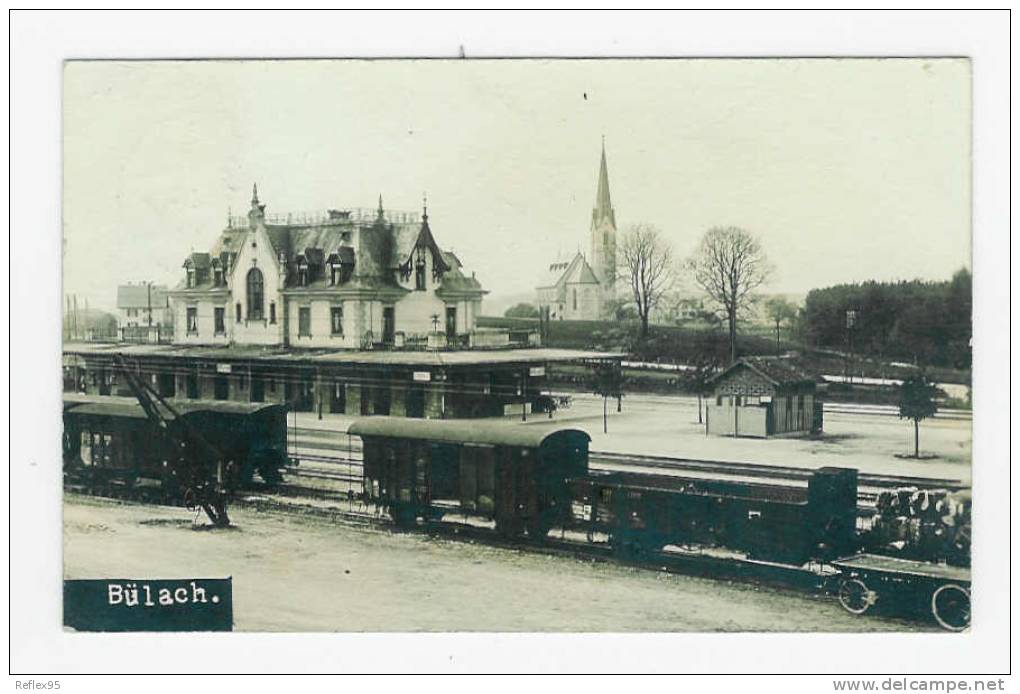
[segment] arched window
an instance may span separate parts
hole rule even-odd
[[[252,268],[247,275],[247,314],[248,320],[262,320],[264,308],[264,289],[263,276],[261,272],[258,268]]]

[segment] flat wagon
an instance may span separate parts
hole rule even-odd
[[[876,606],[883,606],[898,612],[929,614],[944,628],[951,631],[962,631],[970,625],[971,579],[969,568],[888,556],[865,553],[833,561],[832,565],[840,570],[835,591],[841,604],[850,613],[862,615]]]

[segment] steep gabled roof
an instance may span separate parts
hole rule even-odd
[[[186,259],[184,265],[186,267],[192,267],[198,270],[208,269],[211,264],[211,257],[209,253],[203,252],[192,252]]]
[[[398,268],[405,271],[410,267],[413,251],[419,248],[428,249],[432,254],[435,274],[445,273],[452,268],[444,257],[444,253],[440,248],[435,240],[428,223],[428,214],[423,214],[421,227],[413,244],[406,254],[396,255],[394,260],[399,262]]]
[[[569,262],[558,262],[550,264],[549,268],[538,287],[540,289],[555,287],[567,284],[599,284],[598,279],[582,254],[578,252]]]
[[[563,277],[566,271],[570,265],[570,261],[559,261],[551,263],[541,277],[537,286],[539,289],[555,287]]]
[[[160,308],[167,305],[167,287],[163,285],[151,285],[142,284],[138,285],[121,285],[117,287],[117,309],[138,308]]]
[[[451,268],[459,268],[463,267],[463,264],[455,254],[454,252],[450,251],[443,251],[444,259]]]
[[[600,284],[592,269],[582,255],[581,262],[574,268],[572,272],[567,274],[567,284]]]
[[[725,369],[711,378],[709,382],[720,380],[737,369],[746,367],[775,386],[784,386],[808,383],[816,383],[817,379],[805,371],[790,358],[778,357],[749,356],[740,358]]]

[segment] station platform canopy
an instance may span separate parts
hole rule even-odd
[[[428,367],[489,366],[519,364],[579,363],[601,361],[620,361],[626,356],[622,353],[546,348],[541,347],[509,349],[432,351],[390,350],[365,351],[325,349],[291,349],[272,347],[226,345],[222,346],[197,346],[154,344],[79,342],[68,342],[63,345],[63,354],[84,357],[112,357],[119,354],[129,357],[139,357],[225,361],[263,361],[269,363],[302,363],[310,365],[354,365],[408,367]]]

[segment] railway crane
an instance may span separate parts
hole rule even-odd
[[[167,472],[181,489],[183,502],[188,511],[201,507],[215,527],[228,527],[230,523],[227,511],[228,490],[223,484],[234,464],[219,449],[212,444],[149,384],[140,378],[136,370],[131,368],[121,353],[114,356],[114,364],[155,429],[168,439],[170,454],[164,464],[167,468]]]

